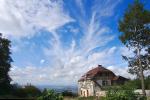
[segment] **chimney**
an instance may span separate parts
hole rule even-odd
[[[98,65],[98,67],[102,67],[102,65]]]

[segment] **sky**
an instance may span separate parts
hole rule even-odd
[[[118,21],[122,18],[124,13],[128,6],[128,4],[132,4],[134,0],[0,0],[0,33],[4,34],[2,36],[11,40],[11,50],[12,54],[11,56],[13,60],[11,69],[9,73],[14,83],[25,84],[30,83],[34,85],[77,85],[77,82],[80,77],[89,70],[95,67],[99,64],[113,71],[117,75],[121,75],[127,78],[131,78],[134,77],[127,72],[127,63],[123,60],[121,55],[131,56],[132,52],[127,49],[120,41],[118,38],[121,34],[118,30]],[[149,0],[145,0],[144,3],[146,9],[150,9],[150,4]]]

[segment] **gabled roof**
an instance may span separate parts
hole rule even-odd
[[[114,81],[119,80],[130,80],[126,78],[121,76],[117,76],[113,78]]]
[[[89,71],[82,76],[80,80],[79,78],[79,81],[82,81],[86,79],[91,79],[98,75],[98,74],[106,72],[108,73],[112,73],[115,77],[115,74],[111,71],[105,68],[101,65],[98,65],[97,67]]]

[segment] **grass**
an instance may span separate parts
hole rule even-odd
[[[78,97],[64,97],[64,100],[78,100]]]
[[[96,97],[90,96],[92,97],[64,97],[64,100],[100,100],[100,97],[99,99]]]

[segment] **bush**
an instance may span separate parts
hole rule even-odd
[[[135,94],[133,90],[110,90],[106,93],[106,97],[102,100],[146,100],[146,97],[143,97],[138,94]]]
[[[127,82],[123,85],[121,87],[125,89],[141,89],[141,80],[139,79],[133,79],[135,80],[131,80]],[[145,89],[150,89],[150,83],[149,85],[150,81],[150,77],[145,77],[145,81],[144,79],[145,83]]]
[[[23,98],[21,97],[26,98],[31,98],[36,97],[41,95],[41,91],[39,89],[32,85],[27,85],[23,88],[17,84],[14,84],[13,87],[12,95],[19,97]]]
[[[27,97],[36,97],[41,95],[41,91],[39,89],[32,85],[28,85],[23,88],[24,91],[27,95]]]
[[[61,94],[57,93],[53,90],[49,90],[45,89],[44,90],[41,96],[36,99],[39,100],[63,100],[63,96]]]
[[[150,76],[149,76],[145,78],[145,87],[146,89],[150,89]]]
[[[16,88],[13,93],[14,96],[23,98],[27,97],[27,95],[23,88]]]
[[[62,93],[63,97],[64,96],[74,97],[78,95],[77,94],[70,92],[72,91],[64,90]]]
[[[27,95],[23,88],[17,84],[13,84],[12,92],[12,96],[13,95],[17,97],[26,97]]]
[[[122,89],[140,89],[141,87],[141,81],[138,79],[134,79],[136,80],[131,80],[125,83],[122,87]]]

